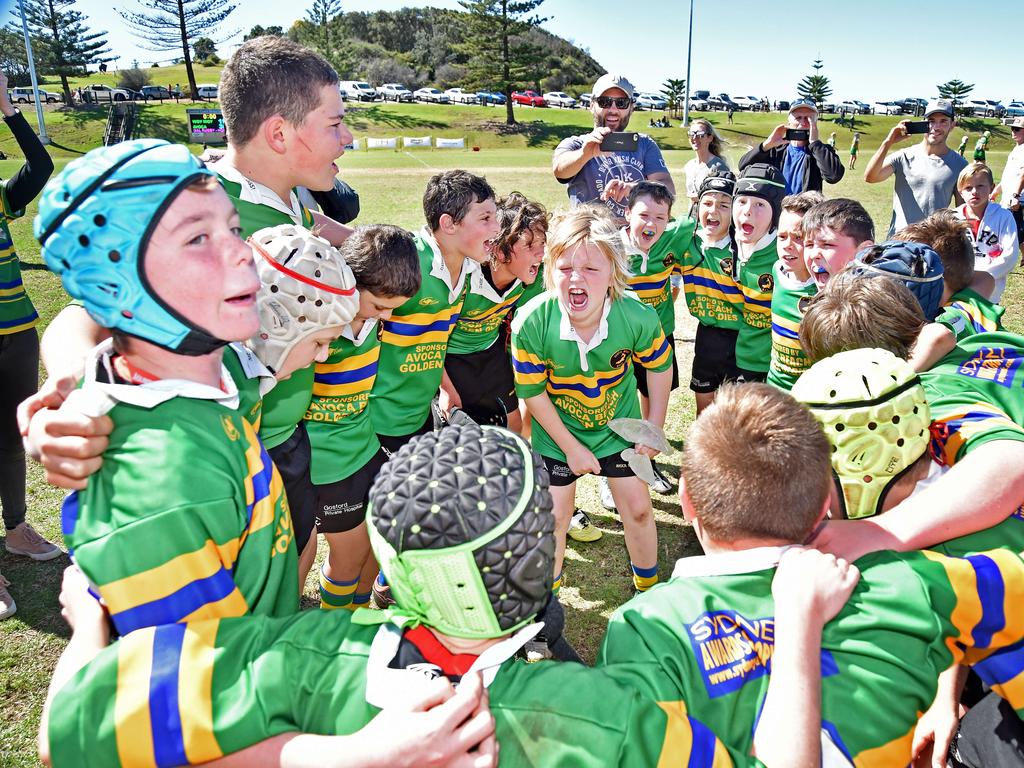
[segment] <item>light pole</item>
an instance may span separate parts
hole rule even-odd
[[[685,99],[684,106],[683,127],[687,127],[689,123],[690,98],[691,86],[690,78],[691,74],[692,40],[694,0],[690,0],[689,15],[689,30],[688,35],[687,58],[685,89]]]
[[[40,142],[45,145],[51,143],[46,131],[41,102],[30,37],[25,16],[24,5],[24,0],[19,0],[19,6],[31,80],[34,95]]]

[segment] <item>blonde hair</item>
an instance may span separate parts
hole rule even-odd
[[[965,167],[960,173],[957,179],[957,191],[961,190],[971,178],[978,174],[982,174],[987,177],[990,186],[994,186],[994,176],[989,166],[983,162],[975,161]]]
[[[690,123],[690,131],[699,124],[711,135],[712,139],[708,147],[712,155],[716,156],[725,161],[724,151],[726,143],[718,133],[711,122],[703,118],[697,118]]]
[[[716,541],[726,542],[755,537],[801,543],[818,520],[831,488],[830,447],[822,428],[810,411],[787,393],[767,384],[725,384],[719,388],[714,401],[693,424],[686,441],[680,468],[687,495],[705,532]]]
[[[599,205],[590,204],[578,207],[567,212],[556,213],[551,219],[544,260],[544,275],[545,287],[549,290],[554,290],[555,261],[567,252],[587,243],[594,245],[607,257],[611,265],[611,280],[608,292],[613,301],[625,296],[629,272],[627,259],[618,225],[607,208]]]

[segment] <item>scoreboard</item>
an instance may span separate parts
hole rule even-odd
[[[222,144],[226,141],[225,126],[221,109],[186,109],[191,143]]]

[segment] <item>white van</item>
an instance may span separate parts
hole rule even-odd
[[[344,99],[360,101],[372,101],[376,100],[378,95],[376,90],[368,83],[364,81],[341,81],[340,88],[342,95]]]

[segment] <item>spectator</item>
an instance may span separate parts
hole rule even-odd
[[[973,157],[974,162],[986,163],[986,153],[988,144],[990,137],[990,131],[986,130],[976,142]]]
[[[1010,210],[1014,217],[1018,232],[1018,242],[1024,246],[1024,218],[1022,214],[1021,197],[1024,192],[1024,117],[1015,117],[1010,126],[1011,134],[1015,144],[1008,157],[1000,183],[993,192],[993,200],[1001,195],[1001,205]]]
[[[600,146],[605,136],[613,132],[621,132],[627,129],[634,105],[634,90],[632,84],[622,75],[606,74],[601,76],[595,84],[590,108],[594,119],[594,131],[564,139],[555,149],[552,166],[555,177],[559,182],[568,185],[568,195],[572,206],[603,200],[608,207],[620,221],[624,220],[625,210],[624,203],[632,182],[647,180],[662,183],[675,193],[674,185],[660,150],[650,137],[640,133],[637,151],[602,152]],[[604,194],[611,181],[625,182],[614,186]]]
[[[852,141],[850,149],[850,161],[849,166],[850,170],[855,169],[856,161],[858,153],[859,147],[860,136],[859,132],[855,132]]]
[[[699,118],[691,122],[688,132],[690,145],[696,156],[688,161],[683,168],[686,178],[686,191],[692,207],[696,205],[700,187],[705,177],[714,169],[729,170],[728,164],[724,158],[722,139],[708,120]]]
[[[834,184],[842,180],[845,170],[836,150],[820,141],[817,122],[818,110],[811,100],[802,99],[794,102],[789,111],[787,122],[776,127],[767,139],[742,157],[739,164],[740,171],[755,163],[768,163],[782,172],[786,185],[785,194],[795,194],[806,191],[822,191],[823,181]],[[804,141],[787,141],[785,137],[787,129],[800,129],[808,131],[810,137]]]
[[[956,190],[957,175],[967,166],[967,161],[948,146],[948,137],[956,125],[952,101],[936,100],[928,104],[924,116],[929,124],[929,131],[917,145],[888,154],[893,146],[907,138],[907,120],[900,121],[890,132],[870,160],[864,175],[866,183],[879,183],[895,175],[893,202],[893,214],[888,234],[889,238],[899,229],[927,218],[934,211],[949,207],[952,199],[957,204],[963,202]]]
[[[734,118],[733,120],[735,109],[731,104],[727,108],[727,116],[729,125],[734,123]]]
[[[975,269],[991,274],[995,281],[995,288],[989,297],[992,302],[998,303],[1005,288],[1007,276],[1016,265],[1019,259],[1018,235],[1016,225],[1011,212],[991,200],[994,187],[993,175],[987,164],[975,162],[966,167],[958,177],[957,185],[958,191],[965,203],[956,209],[956,216],[966,222],[975,257]]]
[[[964,156],[969,139],[969,134],[964,134],[960,142],[958,149],[958,153],[961,157],[965,157]]]

